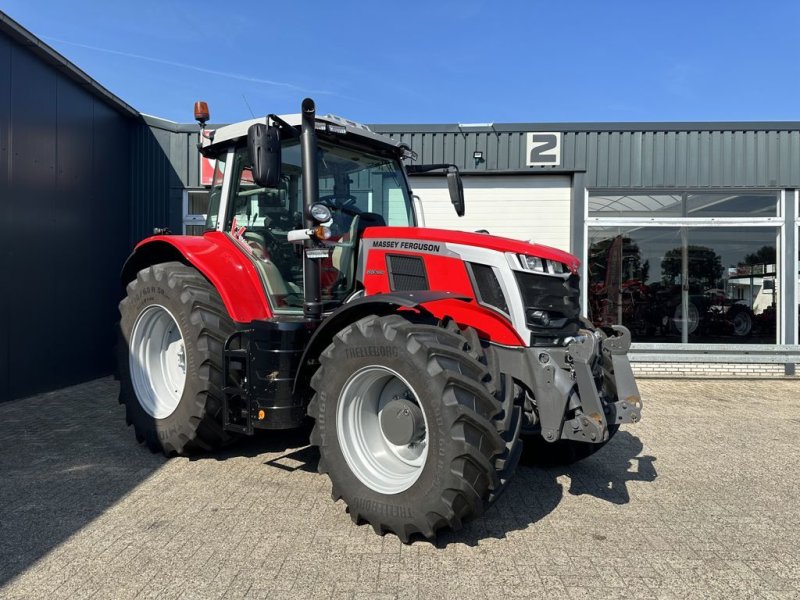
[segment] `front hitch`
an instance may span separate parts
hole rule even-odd
[[[580,408],[576,409],[576,416],[565,423],[562,432],[561,438],[587,442],[602,442],[607,440],[609,435],[607,422],[604,407],[597,389],[593,372],[593,367],[598,354],[599,339],[591,331],[581,330],[578,336],[567,346],[568,358],[572,359],[573,370],[580,400]]]
[[[642,399],[634,378],[630,362],[627,355],[631,345],[631,335],[629,330],[623,326],[615,325],[611,328],[616,335],[604,339],[602,343],[604,358],[604,389],[608,389],[611,396],[617,400],[609,405],[612,409],[615,424],[637,423],[641,419]]]
[[[584,329],[564,347],[534,350],[529,356],[537,414],[542,436],[549,443],[562,439],[601,444],[609,439],[610,429],[624,423],[637,423],[641,417],[642,402],[627,355],[631,341],[630,331],[621,325],[613,328],[593,331]]]
[[[494,350],[499,354],[503,370],[525,385],[531,391],[531,410],[527,419],[531,428],[537,428],[545,441],[572,440],[594,444],[601,444],[609,439],[616,427],[624,423],[639,423],[642,413],[642,403],[628,356],[631,343],[631,333],[625,326],[616,326],[596,330],[582,329],[565,346],[533,347],[516,350],[497,345]]]

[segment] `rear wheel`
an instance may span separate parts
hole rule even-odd
[[[216,448],[233,439],[221,427],[221,400],[223,344],[235,328],[216,290],[198,271],[181,263],[171,262],[151,266],[139,272],[135,280],[128,284],[126,297],[120,304],[120,342],[118,348],[118,367],[121,383],[119,401],[126,406],[126,422],[134,427],[137,440],[145,443],[153,451],[163,451],[166,456]]]
[[[744,337],[749,335],[752,331],[753,327],[753,319],[752,314],[747,307],[739,305],[734,305],[728,312],[727,318],[731,321],[733,331],[736,336]]]
[[[517,464],[521,450],[519,438],[522,408],[515,403],[515,389],[511,379],[500,374],[491,348],[484,349],[473,330],[462,333],[452,324],[446,327],[412,323],[398,315],[383,317],[369,316],[343,329],[320,357],[321,365],[311,382],[316,393],[308,409],[315,422],[310,441],[320,449],[320,471],[330,474],[334,499],[344,499],[354,522],[368,521],[377,533],[394,532],[405,542],[416,532],[430,538],[443,527],[459,528],[464,520],[481,514],[504,489]]]
[[[686,318],[686,324],[688,335],[694,334],[697,330],[700,324],[700,312],[695,303],[690,300],[688,303],[688,310]],[[682,322],[684,321],[683,308],[682,303],[679,303],[675,308],[672,320],[673,332],[680,334],[682,331]]]

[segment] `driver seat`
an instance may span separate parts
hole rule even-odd
[[[349,231],[343,235],[333,250],[331,258],[333,266],[339,271],[340,275],[334,287],[344,286],[346,291],[350,292],[354,285],[354,276],[360,241],[365,230],[370,227],[387,226],[383,216],[377,213],[365,212],[354,215]]]

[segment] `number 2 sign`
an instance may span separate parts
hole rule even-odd
[[[529,132],[527,135],[527,143],[526,166],[560,166],[561,162],[561,132]]]

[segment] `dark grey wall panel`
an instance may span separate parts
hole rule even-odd
[[[7,274],[10,269],[10,241],[3,235],[9,231],[11,222],[12,208],[9,185],[9,164],[11,133],[10,128],[11,76],[11,41],[0,34],[0,273]],[[9,397],[9,375],[8,364],[10,337],[2,332],[7,328],[8,303],[10,294],[8,279],[5,284],[0,285],[0,400]]]
[[[130,200],[129,118],[9,38],[0,35],[0,135],[4,154],[0,171],[0,194],[3,213],[0,222],[0,263],[3,275],[0,316],[0,400],[15,398],[106,374],[111,371],[116,305],[120,296],[118,273],[128,251]]]
[[[130,224],[130,241],[132,245],[153,233],[154,227],[169,227],[175,234],[182,231],[182,215],[181,192],[184,188],[199,185],[199,156],[196,146],[198,138],[197,133],[182,133],[138,123],[133,126],[130,146],[133,174],[131,193],[132,210]]]

